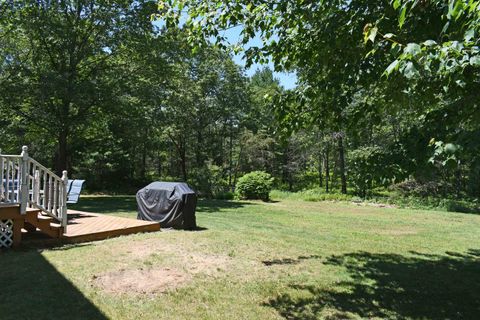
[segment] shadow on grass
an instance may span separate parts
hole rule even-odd
[[[346,269],[352,279],[335,284],[335,289],[329,289],[308,285],[293,285],[284,293],[269,301],[267,305],[273,307],[286,319],[315,319],[322,317],[347,319],[359,317],[363,318],[402,319],[406,318],[425,319],[476,319],[480,314],[480,250],[470,250],[465,253],[456,253],[448,252],[444,255],[421,254],[412,252],[412,257],[393,254],[374,254],[366,252],[351,253],[328,258],[324,264]]]
[[[205,227],[197,226],[196,227],[188,229],[184,229],[184,231],[191,232],[195,232],[208,231],[209,229]]]
[[[99,196],[89,197],[87,196],[80,199],[79,203],[74,205],[69,206],[69,209],[88,212],[105,214],[126,213],[131,213],[132,217],[136,217],[137,211],[137,205],[135,196]],[[221,211],[227,209],[235,209],[250,205],[250,203],[237,201],[221,200],[199,199],[197,205],[197,213],[201,213],[205,212],[210,213]]]
[[[91,197],[85,196],[87,197],[81,197],[78,203],[74,205],[70,205],[69,208],[75,210],[96,213],[108,214],[121,213],[128,212],[136,215],[137,209],[137,205],[136,201],[135,196],[97,196]]]
[[[262,261],[263,264],[267,266],[278,265],[291,265],[298,264],[305,260],[317,259],[321,259],[321,256],[317,255],[311,255],[307,256],[300,256],[294,259],[292,258],[284,258],[280,259],[266,260]]]
[[[37,251],[24,251],[0,252],[0,281],[1,285],[0,296],[0,319],[106,319],[108,318],[99,310],[67,279]]]
[[[197,204],[197,213],[212,213],[230,209],[236,209],[251,205],[251,203],[242,201],[222,200],[200,199]]]

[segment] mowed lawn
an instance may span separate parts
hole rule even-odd
[[[0,319],[293,319],[355,319],[359,318],[404,319],[478,319],[480,315],[480,215],[392,209],[342,203],[290,201],[271,202],[215,201],[200,201],[197,214],[200,231],[169,231],[120,237],[104,241],[52,248],[28,248],[0,253]],[[136,218],[135,197],[83,197],[75,209]]]

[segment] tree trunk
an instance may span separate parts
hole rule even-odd
[[[181,163],[181,168],[184,182],[188,182],[187,168],[186,159],[186,155],[185,148],[183,148],[181,154],[180,153]]]
[[[323,186],[323,172],[322,163],[323,159],[322,158],[322,154],[323,153],[319,152],[318,166],[319,182],[319,187],[322,188]]]
[[[459,198],[461,197],[462,183],[463,179],[462,178],[462,173],[460,167],[460,165],[458,165],[458,167],[455,171],[455,176],[456,194],[457,198]]]
[[[331,181],[331,189],[336,189],[338,185],[338,175],[339,159],[338,155],[334,153],[336,150],[338,154],[338,150],[336,148],[333,153],[332,156],[334,160],[333,163],[333,168],[331,168],[332,174],[330,181]]]
[[[203,155],[203,137],[202,133],[199,128],[196,133],[197,139],[197,147],[195,151],[196,163],[198,168],[202,168],[204,164]]]
[[[162,161],[160,151],[158,151],[157,154],[157,173],[158,177],[161,177],[162,175]]]
[[[173,143],[180,159],[180,163],[181,171],[183,178],[184,182],[188,182],[187,168],[186,147],[186,142],[184,138],[180,137],[178,142],[176,141],[172,135],[168,134],[168,135],[170,139]]]
[[[232,182],[233,174],[233,126],[231,123],[230,127],[229,146],[229,190],[233,190]]]
[[[344,146],[343,143],[343,136],[340,134],[338,137],[338,143],[339,163],[339,168],[341,180],[341,193],[346,195],[347,191],[347,186],[345,170]]]
[[[59,134],[58,141],[58,151],[56,165],[56,169],[57,175],[62,176],[62,172],[65,170],[68,170],[68,131],[65,127]]]
[[[328,194],[329,190],[330,172],[329,155],[329,146],[327,146],[325,150],[325,159],[324,157],[325,164],[325,190]]]
[[[238,174],[241,168],[241,164],[243,153],[243,145],[241,140],[240,139],[239,146],[239,152],[237,162],[235,166],[235,168],[233,178],[233,182],[231,192],[235,192],[235,188],[237,183],[238,178]]]
[[[146,174],[147,156],[147,146],[146,139],[143,144],[142,153],[141,165],[140,172],[140,178],[144,180],[146,179]]]

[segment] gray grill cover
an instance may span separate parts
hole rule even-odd
[[[154,182],[137,192],[136,198],[138,206],[138,219],[143,220],[160,222],[161,227],[168,228],[168,227],[190,229],[196,229],[196,219],[195,214],[197,199],[196,192],[185,183],[169,182]]]

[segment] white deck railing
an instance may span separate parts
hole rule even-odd
[[[25,214],[28,207],[40,209],[45,214],[57,220],[66,230],[67,222],[67,171],[63,171],[62,177],[58,176],[35,160],[28,156],[28,148],[24,145],[21,155],[4,155],[0,153],[0,204],[19,204],[21,213]]]

